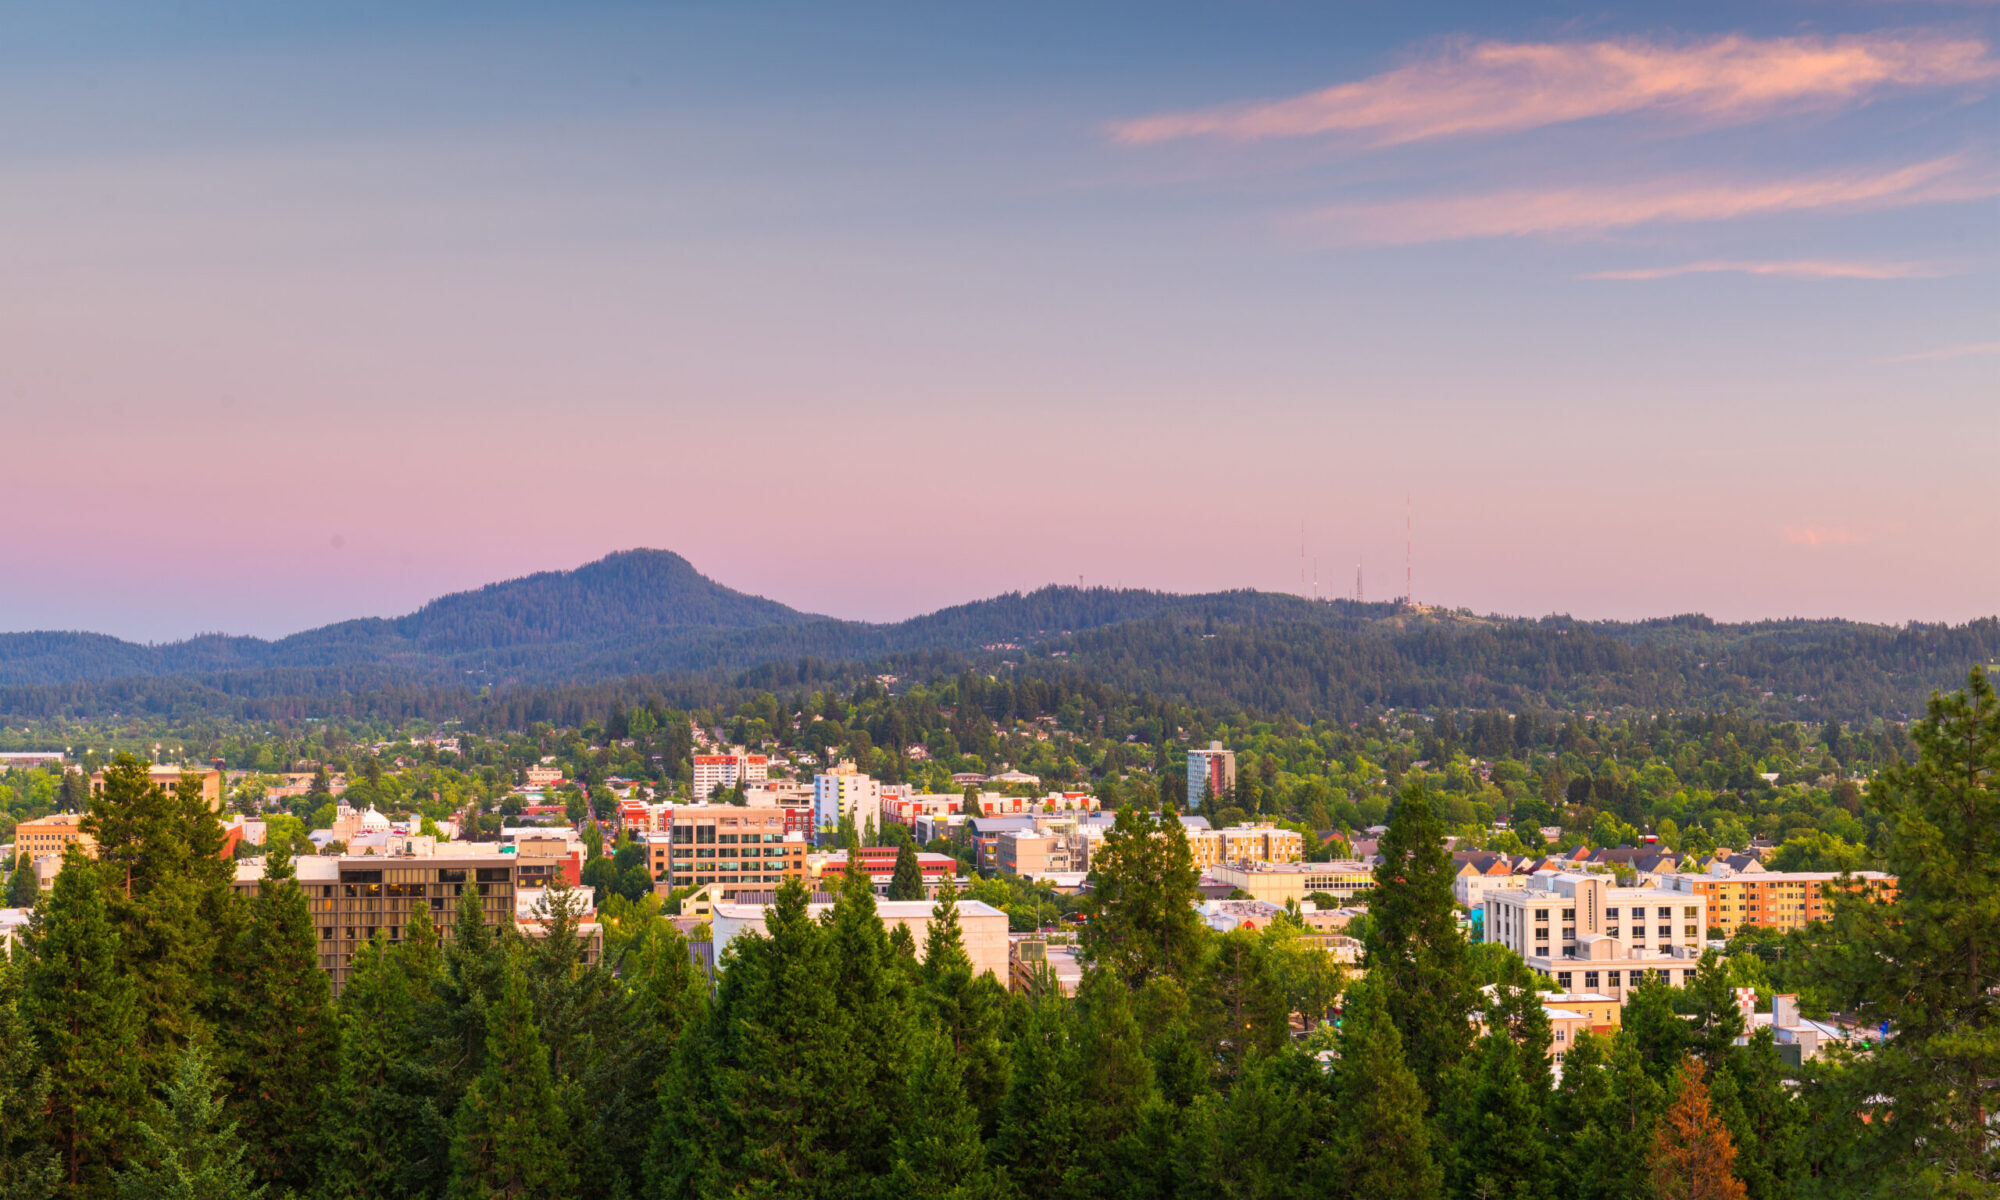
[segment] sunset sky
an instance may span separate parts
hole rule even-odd
[[[403,613],[433,595],[642,545],[674,549],[723,583],[834,616],[884,620],[1046,582],[1298,590],[1301,521],[1322,594],[1401,592],[1406,508],[1414,524],[1417,600],[1523,615],[1970,619],[2000,606],[2000,3],[1629,4],[1226,3],[178,4],[69,1],[0,10],[0,629],[88,629],[157,641],[209,630],[275,635],[346,617]]]

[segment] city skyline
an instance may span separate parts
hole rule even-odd
[[[8,433],[0,629],[82,629],[160,641],[210,630],[275,636],[646,545],[677,551],[718,582],[811,611],[878,622],[1041,584],[1298,591],[1301,534],[1322,595],[1346,595],[1363,560],[1371,599],[1402,592],[1406,518],[1414,522],[1416,599],[1503,614],[1968,620],[2000,609],[1990,466],[2000,443],[1994,277],[1996,14],[1989,5],[1798,3],[1758,7],[1621,5],[1582,19],[1554,7],[1233,6],[588,6],[301,7],[86,5],[0,17],[0,214],[7,222],[0,408]]]

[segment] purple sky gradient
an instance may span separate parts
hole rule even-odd
[[[405,612],[437,594],[642,545],[675,549],[721,582],[821,613],[883,620],[1044,582],[1296,590],[1301,519],[1324,594],[1346,594],[1362,558],[1371,598],[1401,592],[1405,494],[1415,515],[1417,599],[1504,613],[1959,620],[2000,611],[2000,353],[1994,276],[2000,171],[1990,67],[2000,8],[1796,4],[1745,17],[1733,7],[1632,6],[1595,18],[1376,5],[939,9],[932,6],[438,9],[419,25],[390,7],[266,13],[225,3],[143,21],[116,5],[0,20],[0,512],[0,629],[83,628],[154,640],[209,630],[275,635],[350,616]],[[1561,108],[1517,107],[1498,130],[1458,128],[1519,88],[1506,65],[1523,56],[1560,76]],[[1743,97],[1731,69],[1804,56],[1784,94]],[[1859,72],[1822,70],[1817,56],[1861,53]]]

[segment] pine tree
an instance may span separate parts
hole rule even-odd
[[[37,901],[39,893],[39,881],[31,860],[25,853],[16,860],[8,879],[6,907],[21,908],[32,908]]]
[[[833,1120],[830,1140],[855,1175],[868,1179],[877,1178],[889,1171],[894,1129],[900,1117],[901,1077],[906,1064],[913,1013],[907,975],[895,967],[895,953],[879,917],[870,881],[856,853],[851,852],[838,898],[826,917],[828,950],[834,967],[834,999],[847,1017],[847,1033],[837,1074],[826,1097]]]
[[[926,1030],[918,1036],[903,1106],[909,1117],[897,1129],[888,1195],[938,1198],[945,1200],[1004,1200],[1009,1194],[1002,1180],[987,1164],[979,1112],[965,1094],[959,1060],[948,1040],[938,1031]]]
[[[1698,1059],[1689,1056],[1677,1068],[1673,1083],[1674,1098],[1656,1126],[1652,1154],[1653,1193],[1657,1200],[1743,1200],[1746,1194],[1743,1183],[1733,1174],[1735,1150],[1726,1128],[1711,1109],[1704,1068]]]
[[[437,988],[442,978],[426,909],[412,912],[410,935],[395,949],[379,936],[356,952],[339,1003],[339,1060],[322,1128],[321,1194],[332,1200],[414,1200],[439,1196],[449,1179],[450,1110],[440,1100],[450,1087],[449,1071],[436,1061]]]
[[[1083,1197],[1090,1192],[1090,1177],[1085,1163],[1087,1107],[1082,1094],[1082,1061],[1073,1033],[1071,1004],[1051,988],[1038,993],[1014,1042],[1014,1059],[994,1146],[994,1160],[1005,1168],[1022,1195],[1051,1198]]]
[[[296,879],[288,848],[279,845],[266,856],[266,870],[241,949],[246,989],[233,1039],[239,1045],[234,1098],[258,1177],[286,1189],[305,1190],[314,1177],[315,1137],[321,1122],[324,1097],[338,1066],[337,1029],[327,977],[318,964],[319,939],[307,899]]]
[[[1453,1135],[1445,1157],[1451,1189],[1454,1195],[1535,1200],[1550,1194],[1551,1180],[1543,1118],[1547,1096],[1535,1086],[1523,1060],[1546,1055],[1542,1046],[1518,1043],[1505,1026],[1491,1027],[1452,1075],[1442,1108],[1446,1126]]]
[[[208,1063],[206,1050],[193,1046],[181,1056],[163,1099],[154,1101],[151,1118],[135,1125],[140,1144],[132,1168],[115,1173],[116,1189],[120,1200],[255,1200],[268,1190],[256,1181],[254,1170],[244,1161],[246,1150],[234,1122],[224,1123],[224,1104],[218,1093],[223,1085]]]
[[[888,889],[886,898],[892,901],[922,900],[925,895],[925,886],[922,872],[913,843],[905,839],[898,849],[894,870]]]
[[[1433,1156],[1427,1111],[1429,1103],[1406,1059],[1401,1037],[1384,1001],[1385,984],[1373,975],[1351,986],[1345,998],[1335,1074],[1336,1113],[1334,1175],[1345,1194],[1389,1200],[1433,1200],[1442,1194],[1441,1172]]]
[[[1370,896],[1365,968],[1397,1000],[1391,1011],[1412,1070],[1433,1106],[1441,1096],[1444,1080],[1469,1050],[1473,1038],[1470,1018],[1476,1001],[1464,936],[1458,931],[1451,885],[1451,860],[1443,844],[1444,830],[1421,786],[1406,787],[1378,851],[1383,860],[1375,872],[1376,885]]]
[[[482,899],[473,885],[467,883],[459,895],[450,938],[443,946],[443,972],[439,980],[438,1043],[437,1054],[447,1073],[447,1084],[439,1096],[440,1108],[447,1113],[455,1111],[460,1098],[482,1071],[487,1041],[485,1019],[488,1009],[498,1000],[505,953],[485,921]]]
[[[1289,1033],[1289,1009],[1265,940],[1254,932],[1238,929],[1211,940],[1195,983],[1195,999],[1207,1036],[1211,1056],[1223,1081],[1233,1079],[1250,1056],[1270,1056],[1286,1043]]]
[[[101,1194],[128,1136],[129,1122],[144,1093],[131,1047],[136,1034],[135,1004],[130,981],[118,968],[118,934],[110,919],[97,866],[72,846],[49,893],[34,913],[23,942],[27,957],[19,1003],[23,1022],[48,1067],[47,1130],[50,1143],[60,1157],[62,1177],[74,1194]]]
[[[1618,1200],[1646,1194],[1650,1190],[1649,1160],[1655,1118],[1664,1106],[1664,1092],[1647,1073],[1633,1038],[1620,1034],[1610,1041],[1584,1030],[1565,1054],[1561,1084],[1550,1105],[1551,1134],[1556,1155],[1553,1194],[1575,1200]]]
[[[606,1164],[600,1185],[605,1195],[636,1195],[641,1187],[645,1158],[653,1141],[661,1109],[661,1101],[681,1038],[704,1020],[708,1003],[707,979],[690,957],[687,941],[672,926],[664,925],[649,936],[635,959],[628,957],[629,989],[613,1017],[617,1041],[591,1086],[595,1107],[590,1142]]]
[[[449,1194],[456,1200],[483,1200],[498,1196],[563,1200],[576,1195],[568,1122],[549,1063],[549,1056],[534,1023],[528,983],[518,963],[505,963],[498,1002],[488,1015],[483,1070],[459,1105],[452,1142],[453,1179]]]
[[[61,1178],[58,1158],[45,1141],[44,1117],[50,1092],[49,1071],[42,1061],[36,1042],[17,1006],[19,966],[0,953],[0,1200],[45,1200],[54,1195]]]
[[[982,1129],[992,1133],[1008,1074],[1008,1057],[1000,1036],[1008,1003],[1006,993],[991,973],[976,975],[964,945],[958,914],[955,883],[948,875],[940,884],[926,938],[921,971],[923,996],[935,1021],[950,1041],[960,1066],[963,1089],[981,1116]]]
[[[1199,878],[1182,824],[1171,810],[1158,816],[1135,810],[1120,810],[1102,845],[1091,856],[1089,916],[1081,931],[1080,952],[1086,962],[1109,971],[1134,991],[1158,975],[1189,978],[1197,964],[1205,930],[1194,908]]]
[[[1322,1068],[1312,1055],[1288,1045],[1276,1053],[1251,1059],[1226,1097],[1220,1094],[1205,1095],[1186,1115],[1187,1132],[1179,1151],[1182,1194],[1300,1200],[1328,1194],[1324,1179],[1332,1167],[1324,1149],[1332,1131],[1332,1110]]]
[[[1855,1059],[1826,1092],[1819,1121],[1844,1129],[1859,1156],[1857,1184],[1879,1191],[1947,1192],[2000,1186],[2000,1161],[1992,1137],[1992,1114],[2000,1110],[2000,1016],[1991,1002],[2000,943],[2000,703],[1984,671],[1974,668],[1962,693],[1931,698],[1925,718],[1911,728],[1916,760],[1889,767],[1866,789],[1867,806],[1881,819],[1876,846],[1887,871],[1898,878],[1896,898],[1887,904],[1860,897],[1836,901],[1830,922],[1816,931],[1808,969],[1830,1002],[1858,1007],[1867,1025],[1886,1025],[1894,1035]]]

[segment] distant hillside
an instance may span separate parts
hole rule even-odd
[[[0,634],[0,713],[33,716],[104,711],[225,709],[255,697],[261,711],[307,712],[328,698],[379,695],[387,705],[451,705],[451,695],[488,688],[576,688],[634,679],[711,689],[774,687],[883,670],[918,676],[970,666],[994,672],[1071,677],[1208,706],[1351,719],[1380,708],[1751,710],[1782,718],[1896,719],[1919,710],[1931,689],[1958,687],[1972,665],[2000,661],[2000,621],[1896,628],[1838,621],[1790,621],[1721,626],[1699,615],[1633,623],[1479,617],[1243,591],[1197,595],[1062,586],[1000,596],[881,626],[817,616],[716,584],[672,552],[633,549],[571,571],[547,572],[443,597],[402,618],[353,620],[275,640],[214,636],[149,647],[91,633]]]

